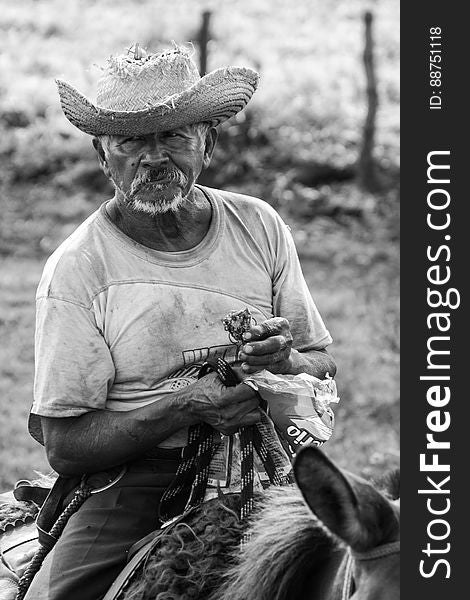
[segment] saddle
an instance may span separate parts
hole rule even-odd
[[[18,591],[18,583],[34,556],[41,547],[40,537],[42,532],[34,517],[29,514],[23,518],[13,518],[8,524],[6,518],[0,530],[0,600],[14,600]],[[172,521],[168,526],[150,533],[131,547],[127,563],[110,588],[103,600],[113,600],[117,598],[138,568],[159,542],[160,537],[167,534],[180,523],[188,519],[198,507],[194,507]],[[14,491],[0,495],[0,507],[13,507],[12,514],[14,514],[16,505],[24,507],[21,503],[25,500],[34,504],[36,511],[42,506],[46,497],[53,493],[59,494],[64,486],[61,482],[56,489],[37,486],[23,481],[21,486],[16,487]]]
[[[37,524],[29,515],[24,521],[18,519],[0,532],[1,561],[0,566],[0,600],[15,600],[19,591],[18,585],[22,575],[30,563],[31,559],[41,547],[39,540]],[[134,544],[129,551],[128,561],[102,600],[117,600],[145,561],[154,551],[164,536],[171,535],[173,530],[180,524],[189,521],[194,517],[194,513],[201,507],[192,507],[161,528],[152,532]],[[40,493],[50,491],[48,488],[42,488],[40,492],[36,486],[29,485],[17,495],[36,499]],[[11,491],[9,493],[0,495],[0,509],[2,500],[6,505],[14,504],[16,499]],[[209,503],[217,500],[209,500]]]
[[[19,580],[39,547],[38,534],[35,521],[38,509],[35,504],[28,505],[18,502],[13,492],[0,494],[0,600],[15,600]]]

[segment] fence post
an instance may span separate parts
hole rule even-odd
[[[365,31],[365,44],[363,56],[366,78],[367,112],[363,130],[362,144],[357,169],[357,176],[359,185],[365,189],[372,191],[376,190],[378,186],[378,181],[373,154],[374,150],[376,124],[376,118],[378,103],[377,82],[375,73],[372,28],[373,16],[371,12],[367,11],[364,15]]]
[[[203,76],[207,73],[208,51],[208,43],[210,39],[210,32],[209,27],[211,15],[211,11],[204,11],[202,14],[202,19],[200,31],[198,37],[198,41],[200,52],[200,75]]]

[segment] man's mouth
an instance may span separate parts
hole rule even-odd
[[[137,191],[148,188],[150,189],[154,188],[155,189],[161,189],[168,186],[172,182],[167,178],[158,178],[160,179],[155,179],[141,184],[138,187],[135,191]]]
[[[147,183],[159,183],[163,181],[168,181],[175,178],[176,172],[174,171],[166,170],[154,173],[149,172],[147,176]]]
[[[149,189],[153,188],[158,191],[174,183],[178,184],[183,188],[186,183],[186,178],[182,172],[174,170],[165,169],[160,171],[148,171],[134,180],[131,191],[132,195],[145,188]]]

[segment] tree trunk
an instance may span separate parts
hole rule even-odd
[[[376,123],[376,117],[378,105],[377,82],[375,73],[373,48],[372,27],[373,16],[371,12],[366,12],[364,16],[365,28],[365,45],[363,57],[367,85],[366,89],[367,99],[367,113],[364,125],[361,151],[358,162],[358,182],[361,187],[370,191],[375,191],[378,187],[378,180],[374,158],[374,150]]]
[[[200,51],[200,75],[203,76],[207,73],[208,51],[208,43],[210,40],[210,32],[209,27],[211,15],[211,11],[204,11],[202,14],[202,20],[201,27],[198,38],[198,42]]]

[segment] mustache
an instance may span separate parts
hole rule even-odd
[[[160,170],[147,170],[137,176],[134,180],[129,191],[131,196],[139,191],[143,187],[151,184],[155,184],[156,189],[161,189],[161,182],[170,183],[175,183],[182,187],[184,187],[188,182],[187,177],[179,169],[171,168],[165,168]]]

